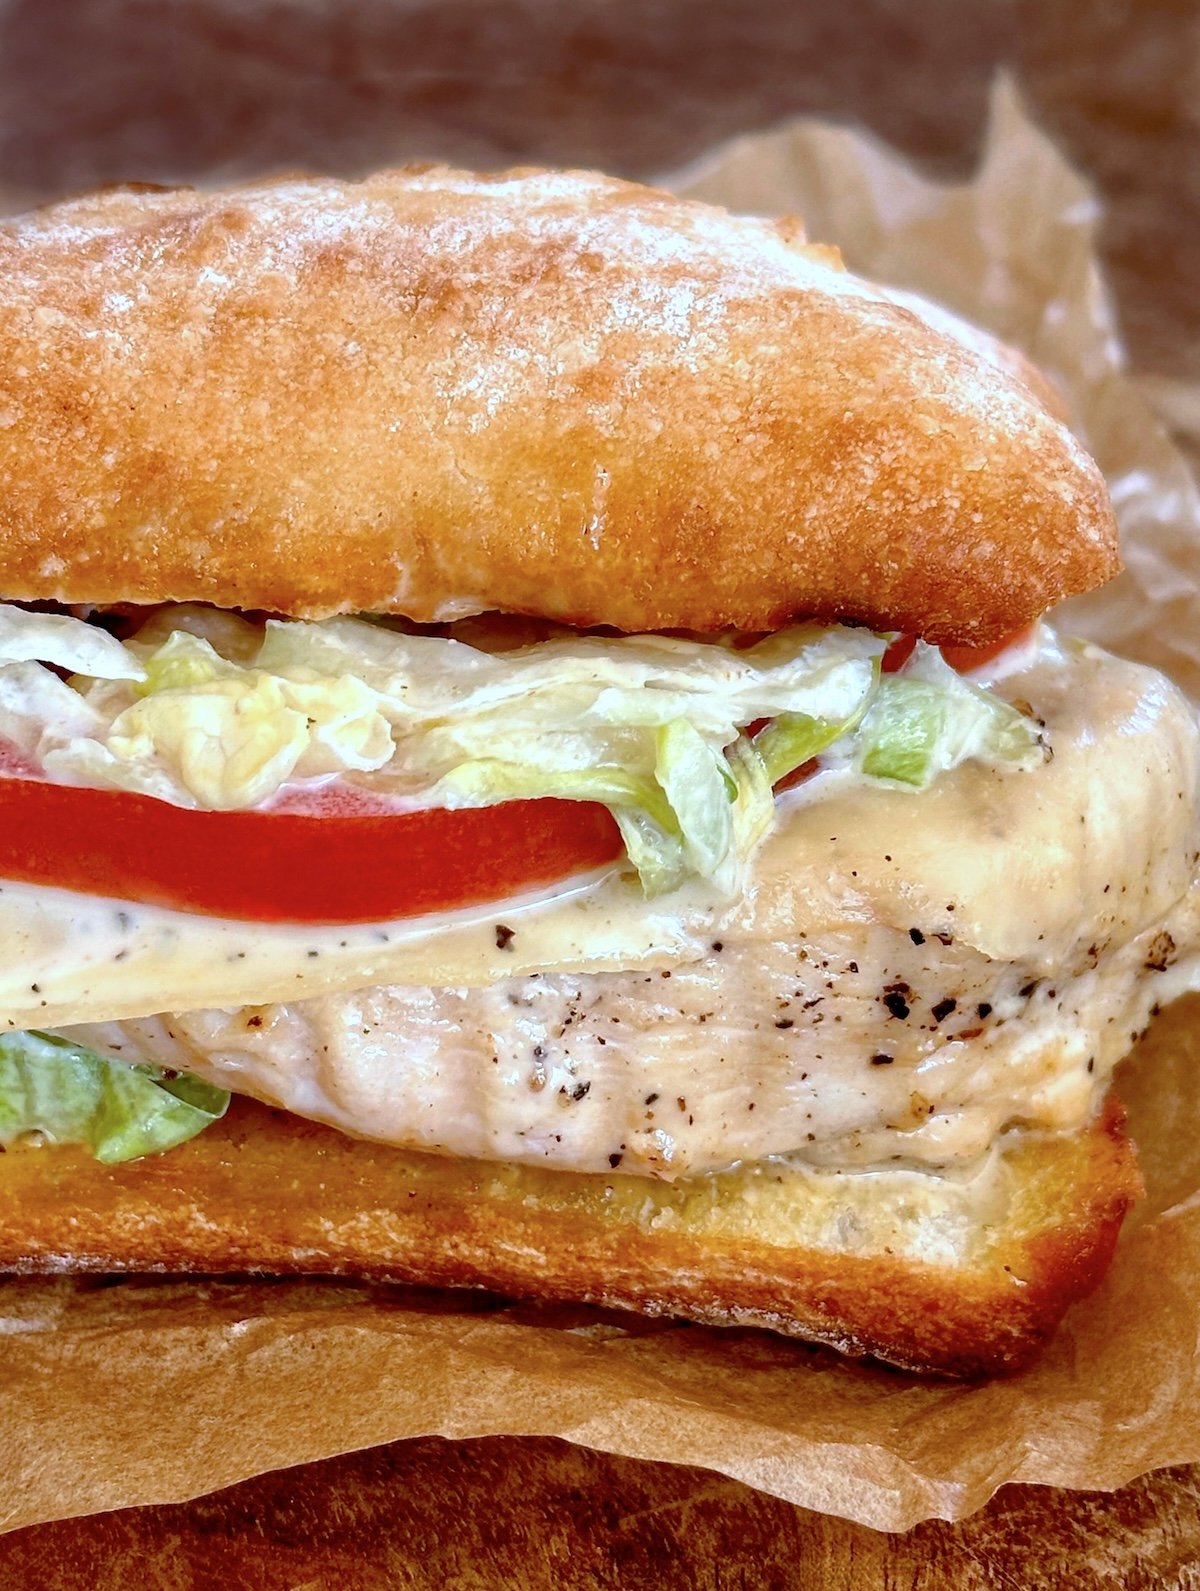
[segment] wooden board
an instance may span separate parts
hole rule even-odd
[[[955,1527],[932,1521],[902,1536],[889,1536],[802,1510],[703,1471],[623,1460],[547,1439],[491,1439],[466,1442],[413,1441],[258,1478],[188,1505],[134,1510],[27,1529],[0,1539],[0,1584],[8,1591],[185,1591],[213,1586],[248,1591],[465,1591],[493,1587],[554,1591],[601,1587],[751,1591],[784,1586],[796,1591],[908,1591],[1114,1587],[1179,1591],[1196,1586],[1200,1546],[1200,1467],[1160,1472],[1114,1494],[1064,1494],[1037,1487],[1009,1487],[973,1518]]]

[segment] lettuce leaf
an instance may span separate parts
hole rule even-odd
[[[85,1146],[101,1163],[114,1164],[165,1151],[187,1140],[224,1114],[230,1095],[189,1075],[167,1075],[149,1067],[111,1060],[55,1036],[30,1031],[0,1035],[0,1146],[34,1131],[56,1142]]]
[[[1040,726],[997,695],[955,673],[935,648],[919,643],[906,669],[884,678],[863,719],[856,747],[858,768],[867,777],[899,783],[924,790],[937,775],[965,761],[979,760],[1022,769],[1032,769],[1045,759],[1045,742]]]
[[[51,614],[28,610],[12,604],[0,603],[0,664],[38,661],[97,679],[120,680],[139,680],[144,672],[140,662],[122,643],[102,629],[65,614]]]

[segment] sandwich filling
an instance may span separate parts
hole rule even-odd
[[[923,788],[942,770],[975,757],[1028,768],[1045,756],[1042,736],[1030,716],[957,675],[935,649],[923,646],[885,675],[887,642],[867,630],[803,625],[743,643],[657,635],[611,637],[556,630],[531,644],[514,646],[511,622],[472,623],[473,642],[360,620],[248,622],[232,614],[191,606],[162,609],[125,641],[75,618],[0,606],[0,734],[44,779],[150,797],[178,808],[225,812],[272,808],[291,795],[334,790],[390,813],[489,807],[544,797],[607,807],[646,896],[661,895],[698,876],[728,895],[738,888],[741,867],[774,821],[773,785],[819,754],[866,777]]]
[[[210,610],[165,608],[122,641],[95,624],[8,608],[0,627],[0,729],[27,777],[122,791],[189,810],[269,809],[307,787],[363,790],[398,816],[555,797],[608,806],[625,852],[557,885],[436,914],[361,921],[252,923],[26,880],[1,887],[0,1084],[10,1129],[91,1141],[109,1159],[166,1147],[216,1113],[221,1089],[247,1093],[362,1136],[445,1154],[669,1177],[787,1154],[827,1167],[968,1167],[1008,1129],[1079,1127],[1153,1006],[1200,982],[1200,908],[1195,887],[1198,739],[1193,711],[1161,676],[1041,630],[967,677],[920,645],[905,658],[868,631],[802,626],[747,647],[686,637],[517,636],[510,621],[435,635],[359,621],[260,625]],[[168,1124],[147,1136],[135,1124],[155,1112]]]

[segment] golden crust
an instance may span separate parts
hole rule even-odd
[[[1141,1185],[1115,1101],[1102,1120],[1078,1134],[1018,1140],[972,1185],[900,1171],[837,1178],[771,1164],[673,1184],[447,1160],[388,1149],[237,1099],[225,1121],[163,1157],[107,1169],[71,1149],[15,1150],[0,1156],[0,1268],[18,1272],[103,1271],[352,1275],[619,1307],[713,1323],[762,1326],[920,1371],[969,1376],[1017,1368],[1037,1352],[1071,1303],[1096,1285],[1111,1259],[1119,1225]]]
[[[953,338],[1026,386],[1048,412],[1065,424],[1069,422],[1069,413],[1063,394],[1050,377],[1036,366],[1019,350],[1002,342],[983,329],[961,318],[938,303],[912,292],[890,287],[884,291],[894,302],[910,310],[934,329]]]
[[[1022,381],[794,240],[794,225],[736,218],[644,188],[586,174],[522,172],[482,177],[413,167],[355,183],[294,179],[223,193],[121,189],[51,207],[0,226],[0,592],[10,598],[102,603],[194,600],[308,616],[355,610],[394,610],[424,621],[493,608],[624,629],[771,629],[794,615],[850,618],[948,641],[985,643],[1117,571],[1113,516],[1095,465]]]

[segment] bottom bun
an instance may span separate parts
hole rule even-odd
[[[476,1287],[515,1297],[584,1302],[723,1325],[760,1326],[914,1370],[969,1377],[1018,1368],[1037,1352],[1073,1301],[1095,1287],[1109,1264],[1122,1218],[1141,1189],[1133,1151],[1122,1130],[1124,1110],[1111,1097],[1103,1117],[1082,1132],[1059,1136],[1011,1135],[968,1178],[897,1168],[851,1173],[819,1172],[791,1161],[764,1162],[671,1183],[449,1160],[380,1147],[238,1098],[223,1121],[166,1155],[110,1168],[63,1146],[15,1148],[0,1156],[0,1270],[23,1273],[100,1272],[347,1275],[448,1287]]]

